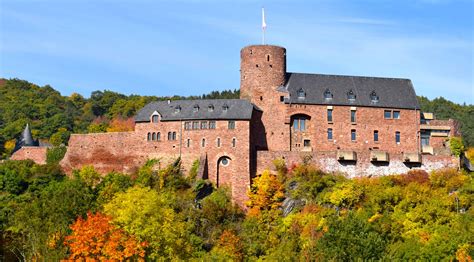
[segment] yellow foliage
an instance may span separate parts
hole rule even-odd
[[[262,174],[262,175],[254,179],[253,183],[248,193],[249,199],[246,206],[250,207],[249,214],[250,216],[254,216],[259,215],[261,210],[275,210],[279,208],[281,204],[284,199],[284,185],[278,180],[276,176],[272,174],[266,169]]]
[[[6,141],[4,145],[5,150],[7,154],[11,154],[14,149],[16,144],[16,140],[15,139],[11,139],[11,140]]]

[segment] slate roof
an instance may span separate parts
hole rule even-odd
[[[285,86],[280,87],[278,91],[284,91],[289,92],[290,98],[285,101],[286,103],[305,104],[340,105],[363,106],[391,108],[410,109],[419,109],[420,107],[411,80],[407,79],[370,77],[333,75],[294,73],[288,73]],[[324,94],[327,88],[332,93],[332,99],[325,99]],[[347,94],[352,90],[356,97],[353,101],[349,100]],[[374,102],[370,99],[373,91],[378,98],[378,102]],[[304,92],[305,98],[298,98],[298,91]]]
[[[135,117],[135,122],[149,122],[152,114],[156,111],[161,115],[161,121],[186,120],[198,120],[202,119],[225,120],[229,119],[236,120],[250,120],[254,108],[260,110],[247,100],[233,99],[215,99],[213,100],[188,100],[160,101],[152,102],[148,104],[139,111]],[[209,106],[213,106],[213,110],[209,110]],[[199,107],[197,111],[195,110],[195,106]],[[223,109],[227,106],[227,110]]]

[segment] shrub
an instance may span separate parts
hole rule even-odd
[[[465,149],[463,143],[463,142],[461,137],[451,137],[449,141],[450,143],[450,147],[452,154],[458,157],[463,153]]]
[[[46,160],[47,164],[56,164],[60,162],[63,158],[67,150],[67,148],[63,146],[60,146],[56,147],[48,148],[47,151]]]

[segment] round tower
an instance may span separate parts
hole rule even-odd
[[[263,102],[266,100],[280,99],[278,97],[274,97],[273,91],[278,87],[285,84],[286,70],[286,49],[280,46],[266,45],[251,45],[241,49],[241,74],[240,97],[243,99],[247,99],[257,105],[261,105],[267,102]]]

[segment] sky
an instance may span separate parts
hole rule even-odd
[[[48,84],[67,96],[75,92],[88,97],[94,90],[110,90],[126,94],[167,96],[174,95],[199,95],[216,90],[239,89],[240,50],[243,46],[262,43],[261,8],[265,6],[266,24],[266,43],[283,46],[287,49],[287,70],[292,72],[411,78],[417,94],[431,99],[441,96],[458,103],[474,104],[474,0],[375,0],[347,1],[335,0],[319,1],[243,0],[239,1],[217,0],[35,0],[0,0],[0,77],[24,79],[41,86]]]

